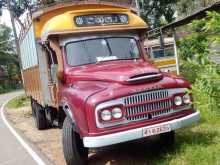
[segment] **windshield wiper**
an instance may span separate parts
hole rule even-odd
[[[109,56],[113,56],[111,55],[113,54],[109,43],[107,39],[105,37],[105,41],[106,41],[109,52]]]

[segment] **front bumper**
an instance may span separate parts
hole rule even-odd
[[[130,130],[112,134],[100,136],[92,137],[84,137],[83,140],[84,146],[90,148],[95,148],[102,147],[129,141],[137,139],[143,138],[143,130],[148,128],[160,126],[165,125],[170,125],[171,129],[171,130],[175,130],[181,128],[189,126],[198,122],[200,118],[200,112],[196,112],[194,113],[189,115],[181,118],[175,119],[170,121],[157,124]]]

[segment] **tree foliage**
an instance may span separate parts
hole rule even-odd
[[[201,20],[194,21],[191,26],[192,31],[193,31],[191,35],[180,41],[179,48],[180,46],[180,55],[182,59],[181,64],[181,68],[182,72],[193,84],[193,89],[196,100],[197,106],[201,109],[207,108],[211,110],[218,110],[220,107],[219,99],[220,97],[220,49],[219,50],[220,38],[219,34],[220,32],[220,14],[215,12],[208,12],[207,17]],[[217,44],[218,49],[212,46]]]
[[[140,3],[140,5],[142,9],[141,15],[144,20],[150,24],[152,28],[158,27],[161,26],[163,21],[161,20],[165,20],[165,22],[169,23],[175,20],[175,11],[176,2],[179,0],[143,0],[144,3]]]
[[[9,3],[10,1],[10,6],[12,11],[13,11],[14,16],[18,18],[19,17],[25,12],[25,10],[29,8],[31,3],[31,0],[10,0]],[[7,0],[1,0],[0,3],[0,11],[2,11],[2,9],[7,8]]]
[[[180,17],[184,17],[191,14],[197,10],[198,10],[214,3],[218,1],[219,0],[189,0],[191,1],[187,0],[178,0],[177,4],[176,5],[176,11],[178,12],[178,16]]]
[[[0,25],[0,67],[4,69],[4,77],[0,77],[0,93],[5,92],[10,89],[13,89],[17,83],[21,81],[18,59],[14,51],[14,43],[12,40],[11,33],[11,29],[8,27],[4,25]]]
[[[197,0],[193,0],[187,3],[187,1],[185,0],[140,0],[140,5],[142,10],[141,15],[143,19],[149,23],[152,28],[158,27],[164,24],[165,23],[169,23],[173,21],[174,22],[176,9],[179,9],[182,13],[183,9],[188,9],[190,5],[191,6],[196,6],[191,3]],[[28,9],[31,10],[35,3],[34,4],[32,0],[9,0],[10,1],[11,11],[12,9],[15,18],[19,18],[24,12],[24,11]],[[46,6],[60,0],[41,0],[39,1],[35,1],[42,6]],[[7,8],[7,0],[1,0],[0,3],[0,10],[1,12],[2,8]],[[184,13],[188,13],[185,10]]]

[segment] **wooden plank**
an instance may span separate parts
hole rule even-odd
[[[35,66],[33,67],[22,71],[23,73],[23,80],[25,85],[24,86],[27,96],[31,97],[38,101],[42,106],[43,104],[42,95],[42,91],[40,77],[39,66]]]

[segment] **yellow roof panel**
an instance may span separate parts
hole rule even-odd
[[[135,14],[129,9],[121,8],[112,6],[100,5],[95,5],[89,6],[87,5],[83,7],[81,6],[76,10],[69,8],[65,10],[62,11],[64,12],[56,11],[55,11],[51,13],[45,13],[47,14],[41,16],[40,18],[35,20],[35,32],[36,38],[41,38],[42,42],[43,41],[47,40],[48,36],[58,34],[78,33],[93,32],[97,31],[101,32],[104,31],[119,30],[146,29],[147,25],[140,17]],[[81,27],[77,26],[74,21],[74,17],[82,15],[89,15],[91,14],[124,14],[128,15],[129,20],[129,24],[104,25],[91,26]]]

